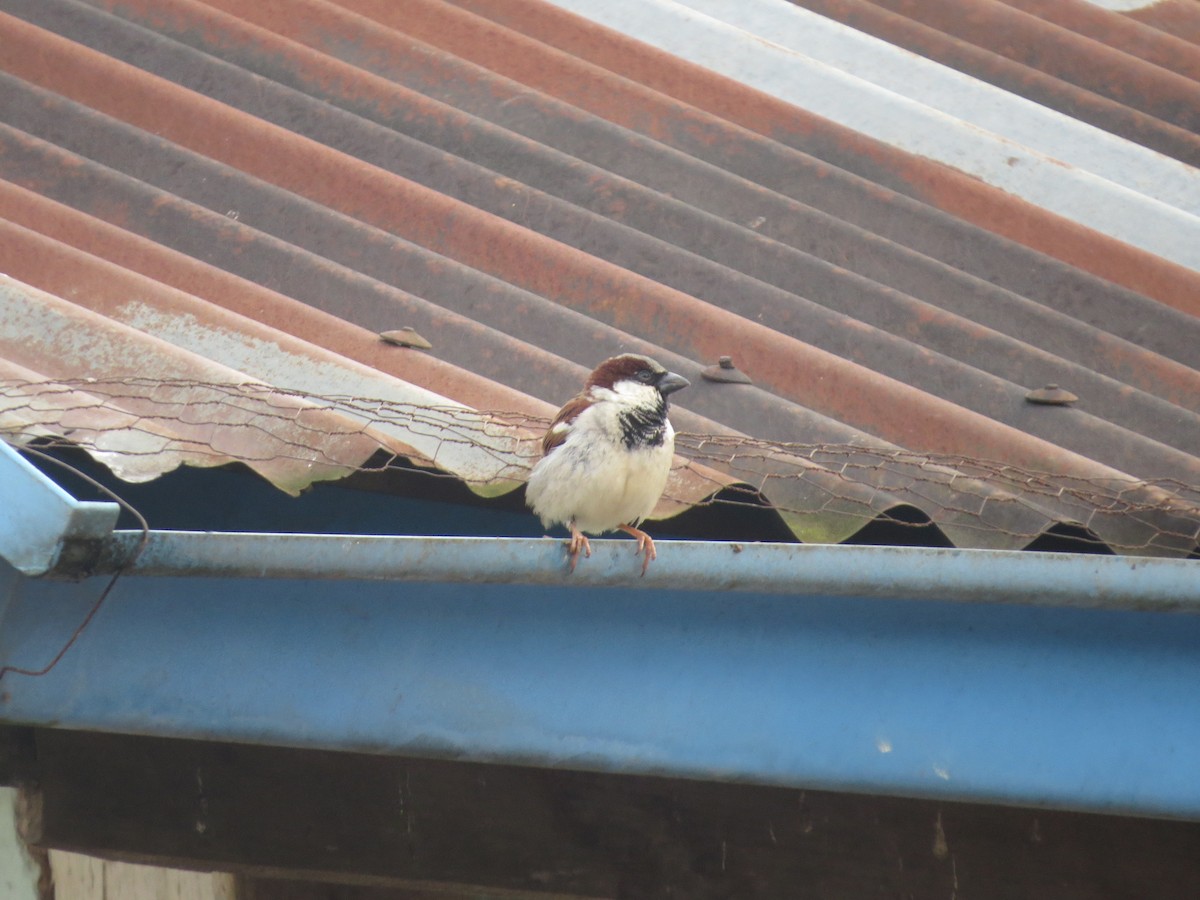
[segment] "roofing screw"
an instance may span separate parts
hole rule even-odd
[[[1061,388],[1056,384],[1048,384],[1044,387],[1032,390],[1027,393],[1025,398],[1027,402],[1040,405],[1066,406],[1077,401],[1077,396]]]
[[[701,372],[703,378],[710,381],[721,383],[751,384],[752,380],[747,375],[736,368],[733,363],[731,356],[720,356],[718,365],[708,367]]]
[[[381,332],[379,336],[384,342],[394,345],[426,350],[432,349],[432,344],[420,335],[410,326],[406,326],[400,329]]]

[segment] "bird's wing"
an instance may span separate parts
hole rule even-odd
[[[575,397],[561,408],[547,430],[542,441],[543,456],[547,455],[553,450],[564,442],[571,430],[573,424],[580,414],[593,403],[583,393]]]

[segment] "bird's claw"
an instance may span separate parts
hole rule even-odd
[[[581,549],[585,556],[590,558],[591,552],[589,540],[585,535],[572,527],[572,535],[570,539],[567,543],[567,548],[570,559],[569,574],[575,571]]]
[[[657,551],[653,540],[649,534],[631,526],[623,525],[618,527],[635,538],[635,556],[643,555],[641,574],[644,577],[650,563],[657,558]],[[576,568],[580,552],[590,559],[591,553],[590,542],[586,536],[571,525],[571,538],[567,541],[566,546],[570,560],[569,573],[573,573]]]
[[[632,526],[623,525],[619,528],[636,538],[635,556],[644,553],[641,575],[644,577],[650,562],[657,558],[656,548],[653,540],[649,534]]]

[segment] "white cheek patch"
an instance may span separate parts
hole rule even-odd
[[[630,380],[623,380],[614,385],[611,394],[616,398],[627,403],[655,403],[657,390],[654,386]]]

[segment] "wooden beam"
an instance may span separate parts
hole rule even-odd
[[[262,900],[305,900],[312,897],[390,900],[435,891],[462,897],[826,897],[847,900],[885,896],[992,898],[1052,896],[1059,900],[1144,896],[1200,897],[1200,824],[596,773],[44,730],[36,732],[40,831],[31,837],[41,846],[184,868],[229,870],[247,876]],[[356,886],[321,893],[270,879],[286,879]]]

